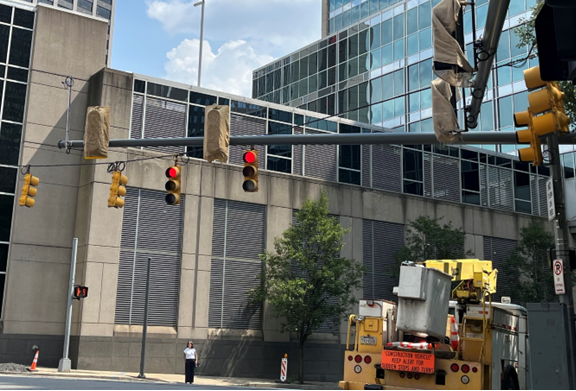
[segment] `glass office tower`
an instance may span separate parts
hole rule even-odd
[[[111,61],[112,45],[114,18],[114,12],[115,0],[15,0],[13,1],[30,4],[41,4],[67,10],[85,15],[91,15],[95,17],[105,19],[109,21],[108,32],[106,66],[110,67]]]
[[[330,0],[327,9],[329,34],[320,40],[255,71],[253,75],[253,98],[292,106],[384,127],[398,132],[433,132],[430,83],[433,79],[432,64],[433,51],[432,44],[431,17],[432,9],[441,0],[353,0]],[[478,127],[470,131],[513,130],[513,112],[525,110],[528,106],[526,89],[523,79],[523,70],[538,64],[536,58],[513,66],[509,65],[512,61],[527,57],[528,47],[517,48],[518,38],[512,30],[531,15],[530,7],[536,4],[536,0],[512,0],[482,107]],[[476,5],[477,38],[482,35],[488,7],[488,0],[477,0]],[[468,60],[473,64],[471,11],[468,6],[464,16]],[[515,146],[481,145],[486,149],[508,153],[515,151]],[[459,122],[463,126],[462,111]]]

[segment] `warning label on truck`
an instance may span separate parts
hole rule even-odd
[[[383,350],[382,354],[381,367],[386,370],[390,370],[421,373],[430,374],[434,374],[434,355],[426,353],[409,352],[394,350]]]

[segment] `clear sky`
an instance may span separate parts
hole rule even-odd
[[[257,68],[321,38],[321,0],[205,0],[204,40],[202,66],[202,87],[223,91],[250,97],[252,86],[252,71]],[[116,0],[113,43],[112,68],[196,85],[197,81],[201,9],[192,5],[200,0]]]

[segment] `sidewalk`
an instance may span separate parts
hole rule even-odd
[[[123,372],[81,370],[72,370],[68,373],[58,372],[56,368],[48,368],[38,367],[36,372],[27,372],[26,375],[39,376],[48,376],[78,378],[91,379],[101,379],[121,381],[152,382],[183,383],[184,375],[180,374],[161,374],[145,373],[146,379],[138,379],[138,373]],[[199,385],[214,386],[238,386],[251,387],[274,388],[302,389],[313,390],[338,390],[338,382],[307,382],[304,384],[287,384],[277,383],[273,380],[269,379],[226,377],[206,376],[196,375],[194,384]]]

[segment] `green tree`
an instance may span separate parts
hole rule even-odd
[[[541,2],[531,8],[532,12],[530,19],[526,20],[521,18],[521,24],[513,30],[520,40],[517,44],[517,48],[532,47],[532,45],[537,52],[537,46],[535,30],[535,21],[545,2]],[[572,130],[576,129],[576,86],[570,81],[559,81],[560,88],[565,94],[564,104],[566,113],[572,120],[570,127]]]
[[[299,368],[298,381],[303,384],[303,373],[304,345],[308,337],[325,322],[331,322],[336,325],[349,314],[351,307],[356,301],[352,291],[361,287],[364,266],[358,262],[339,256],[344,245],[342,238],[350,229],[343,229],[337,219],[328,215],[328,198],[324,190],[318,201],[307,200],[296,215],[296,223],[285,231],[281,237],[275,238],[274,243],[275,253],[267,251],[260,256],[264,263],[263,271],[259,276],[262,282],[260,288],[250,291],[252,301],[259,302],[267,300],[271,307],[273,317],[281,318],[281,332],[295,332],[298,338],[299,356]]]
[[[405,261],[410,261],[419,262],[431,259],[461,259],[471,257],[473,253],[464,249],[465,235],[465,231],[453,227],[451,222],[440,225],[441,218],[433,218],[426,216],[420,216],[409,224],[406,230],[406,234],[405,245],[395,253],[396,267],[393,272],[393,277],[398,277],[401,263]]]
[[[528,226],[521,228],[520,235],[520,239],[517,243],[516,248],[506,260],[502,272],[503,273],[514,276],[513,283],[511,289],[513,301],[522,305],[530,302],[534,303],[541,302],[552,302],[557,301],[555,295],[552,271],[548,269],[546,250],[554,246],[554,240],[552,234],[544,230],[542,226],[533,220]]]

